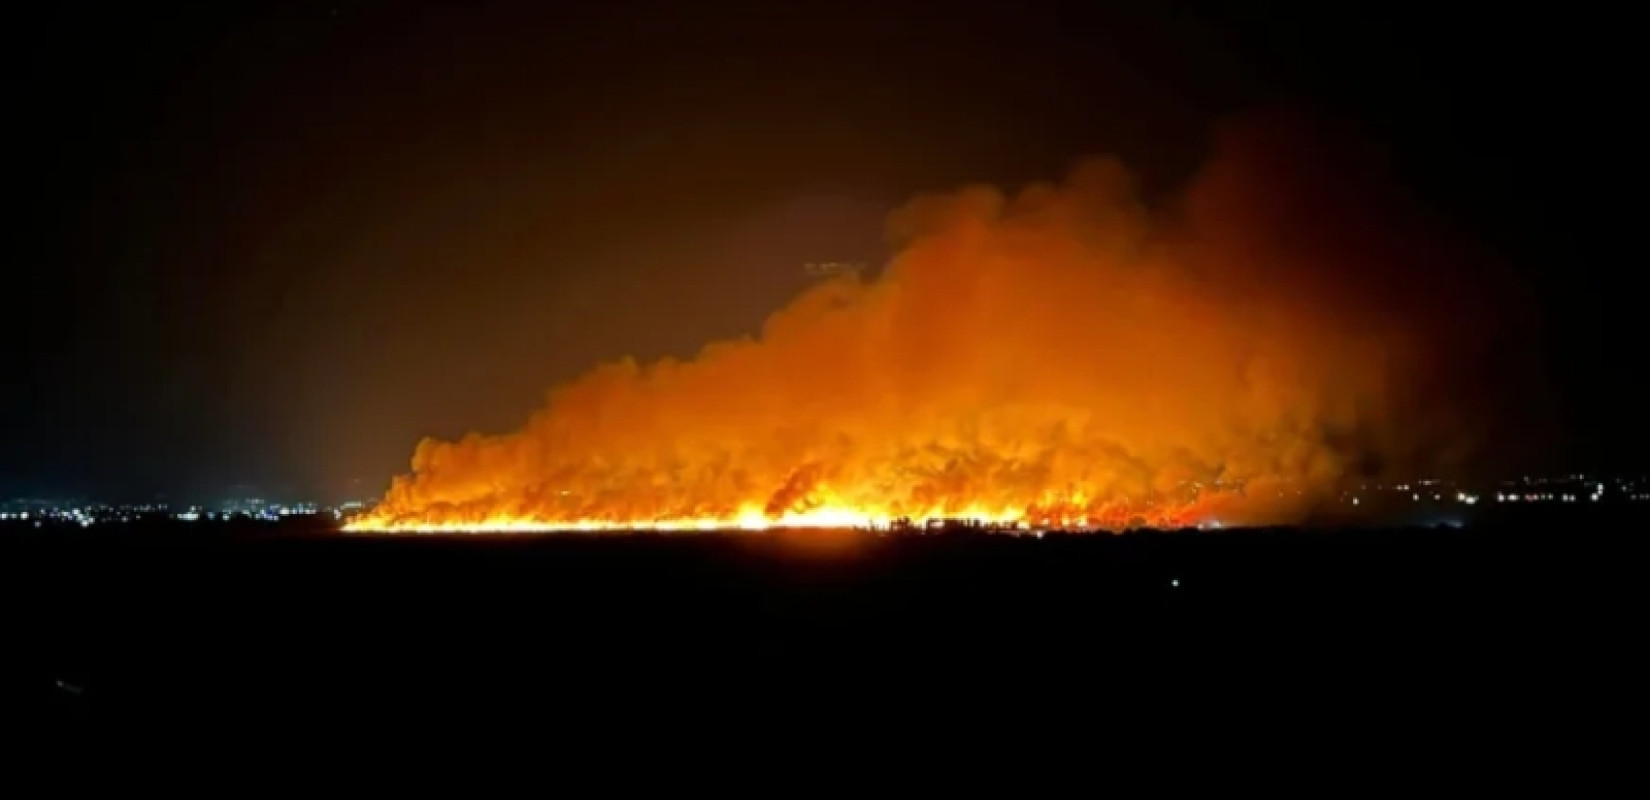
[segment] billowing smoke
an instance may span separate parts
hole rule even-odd
[[[607,364],[558,389],[519,432],[422,443],[365,527],[498,524],[645,524],[656,521],[824,520],[978,515],[1052,524],[1185,524],[1211,514],[1254,521],[1287,521],[1306,513],[1345,477],[1459,465],[1485,434],[1460,377],[1481,370],[1495,340],[1496,288],[1476,281],[1467,251],[1441,245],[1385,186],[1379,162],[1353,157],[1320,130],[1274,116],[1233,125],[1217,136],[1214,156],[1176,203],[1155,212],[1143,206],[1130,170],[1113,158],[1083,160],[1063,180],[1009,191],[982,185],[915,199],[889,217],[898,253],[875,277],[847,276],[817,285],[771,316],[756,337],[711,343],[693,360]]]

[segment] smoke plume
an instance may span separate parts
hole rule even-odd
[[[898,252],[876,276],[844,276],[814,286],[768,318],[757,336],[708,344],[693,360],[608,363],[557,389],[519,432],[423,442],[364,527],[766,522],[973,515],[1043,524],[1186,524],[1210,515],[1259,522],[1298,519],[1348,476],[1448,467],[1468,457],[1483,434],[1462,377],[1482,368],[1496,338],[1494,289],[1474,279],[1474,262],[1409,216],[1375,160],[1347,150],[1320,128],[1265,116],[1230,126],[1217,136],[1213,157],[1176,202],[1155,211],[1143,205],[1129,169],[1112,157],[1081,161],[1063,180],[1008,191],[983,185],[917,198],[888,218]]]

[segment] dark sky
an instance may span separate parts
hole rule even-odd
[[[213,495],[234,484],[330,496],[377,493],[422,436],[515,428],[552,385],[608,358],[693,353],[705,340],[748,332],[805,283],[804,261],[880,258],[883,214],[916,191],[1054,177],[1084,153],[1119,153],[1155,189],[1181,182],[1203,155],[1215,119],[1280,103],[1348,121],[1386,145],[1401,181],[1441,219],[1488,244],[1544,301],[1540,323],[1566,441],[1557,462],[1642,464],[1646,435],[1639,314],[1638,174],[1643,145],[1627,148],[1630,92],[1625,20],[1541,10],[1450,12],[1437,5],[1101,3],[407,3],[152,3],[123,10],[50,3],[7,24],[8,179],[14,222],[5,253],[5,391],[0,394],[0,494]]]

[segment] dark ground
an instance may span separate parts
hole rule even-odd
[[[954,535],[861,540],[851,551],[819,552],[771,537],[346,538],[316,529],[165,524],[71,531],[10,530],[0,536],[7,707],[75,726],[207,722],[243,731],[294,722],[310,726],[527,719],[581,735],[691,736],[709,721],[783,735],[830,720],[889,735],[908,729],[1022,731],[1139,718],[1234,710],[1230,722],[1298,713],[1346,720],[1375,714],[1432,727],[1452,718],[1491,727],[1559,716],[1607,719],[1629,714],[1641,675],[1643,520],[1598,516],[1485,522],[1468,530],[1229,531],[1021,538]]]

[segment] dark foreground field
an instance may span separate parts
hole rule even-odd
[[[663,729],[755,718],[782,725],[833,717],[871,728],[937,719],[918,709],[943,709],[965,720],[996,713],[1085,715],[1236,702],[1254,711],[1467,707],[1522,719],[1543,709],[1620,713],[1641,668],[1643,529],[1633,521],[1546,522],[1535,529],[1503,525],[1472,530],[1259,531],[1018,538],[987,536],[864,537],[834,550],[756,536],[349,538],[314,529],[209,534],[188,526],[128,527],[105,533],[10,531],[0,538],[8,707],[70,721],[152,722],[203,719],[255,727],[278,719],[322,726],[337,721],[519,716],[565,725]]]

